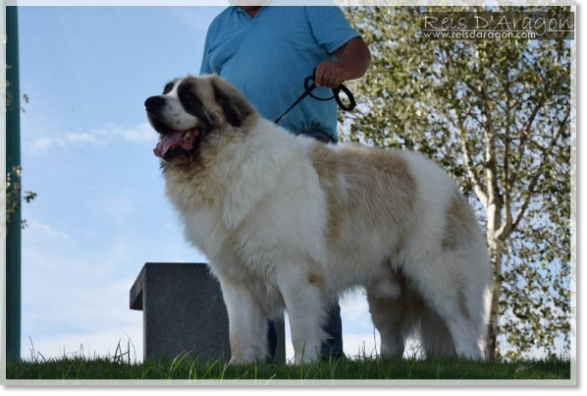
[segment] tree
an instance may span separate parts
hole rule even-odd
[[[7,172],[6,177],[5,193],[4,195],[6,211],[6,221],[7,223],[11,221],[12,214],[19,210],[22,199],[29,204],[38,195],[34,192],[30,191],[24,191],[24,196],[21,195],[21,188],[20,179],[22,175],[22,166],[15,166]],[[6,108],[9,110],[12,103],[12,99],[9,88],[10,86],[10,82],[6,80]],[[24,94],[22,98],[26,104],[29,102],[29,98],[27,94]],[[21,220],[21,226],[23,229],[27,226],[26,220]],[[21,106],[20,111],[24,113],[25,109]],[[6,69],[10,69],[12,65],[6,65]]]
[[[7,172],[6,179],[6,223],[11,221],[12,214],[19,210],[21,203],[21,199],[28,203],[35,199],[37,195],[35,192],[29,191],[24,191],[24,196],[21,196],[21,187],[20,180],[22,173],[22,168],[19,166],[13,168],[10,172]],[[21,222],[21,227],[26,229],[27,223],[24,218]]]
[[[372,51],[372,65],[366,76],[352,85],[358,104],[358,110],[341,116],[343,139],[379,146],[418,150],[436,161],[452,175],[478,211],[478,216],[485,228],[494,276],[493,294],[487,338],[487,356],[517,358],[537,349],[551,356],[558,350],[554,340],[562,340],[568,348],[570,325],[570,130],[571,115],[570,96],[570,42],[563,40],[485,40],[473,41],[433,40],[423,38],[420,31],[422,12],[444,10],[418,7],[358,7],[346,9],[347,17],[366,41]],[[545,10],[538,7],[516,7],[507,11]],[[569,11],[559,6],[558,11]]]

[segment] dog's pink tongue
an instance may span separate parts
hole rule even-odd
[[[153,151],[156,156],[162,158],[173,146],[178,146],[186,150],[189,150],[193,148],[193,143],[195,138],[199,133],[196,131],[189,133],[184,137],[184,132],[180,132],[167,133],[156,146]]]
[[[169,133],[164,136],[158,143],[153,151],[157,157],[163,157],[171,147],[179,143],[183,136],[183,132],[175,132],[173,133]]]

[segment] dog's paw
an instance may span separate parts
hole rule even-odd
[[[253,357],[234,357],[234,356],[229,360],[229,365],[244,365],[263,361],[263,359],[261,359]]]
[[[310,364],[315,363],[321,361],[320,347],[316,347],[312,348],[307,348],[309,349],[304,348],[302,353],[296,353],[294,357],[294,362],[296,365],[305,364]]]
[[[230,365],[243,365],[248,363],[250,363],[240,358],[233,358],[235,357],[231,358],[229,362],[227,363]]]

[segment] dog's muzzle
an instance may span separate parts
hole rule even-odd
[[[146,111],[150,114],[153,114],[159,112],[166,104],[166,100],[164,97],[160,96],[153,96],[146,99],[145,104]]]

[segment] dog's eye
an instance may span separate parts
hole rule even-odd
[[[189,91],[183,91],[180,96],[185,99],[192,99],[196,98],[196,96],[193,92]]]
[[[163,91],[163,94],[166,94],[170,92],[173,88],[174,84],[173,82],[170,82],[166,84]]]

